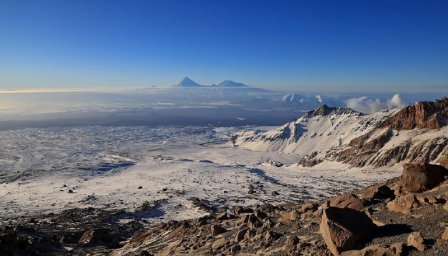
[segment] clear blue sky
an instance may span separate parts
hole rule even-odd
[[[366,0],[347,1],[215,0],[202,1],[196,0],[122,0],[0,0],[0,89],[54,88],[141,87],[156,85],[170,85],[187,75],[201,84],[218,83],[225,78],[267,88],[292,88],[298,90],[334,88],[357,88],[361,90],[396,88],[402,90],[421,88],[448,90],[448,1],[422,1]]]

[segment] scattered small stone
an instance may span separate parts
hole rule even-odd
[[[211,228],[212,234],[215,236],[219,234],[221,234],[226,232],[228,231],[224,228],[218,225],[212,225]]]
[[[238,244],[236,244],[231,247],[231,252],[232,254],[236,254],[241,250],[241,246]]]
[[[361,198],[364,199],[372,201],[373,200],[382,200],[391,198],[392,200],[395,196],[394,191],[387,186],[383,185],[380,186],[376,185],[371,187],[368,190],[361,195]]]
[[[144,187],[140,186],[139,185],[138,189],[142,189]]]
[[[446,227],[444,233],[442,235],[442,239],[448,241],[448,227]]]
[[[254,212],[255,216],[261,220],[265,220],[263,219],[267,218],[268,215],[264,212],[260,210],[255,210]]]
[[[220,238],[214,242],[213,243],[211,246],[213,250],[217,250],[223,247],[226,243],[226,239],[223,237],[221,238]]]
[[[222,212],[221,212],[216,215],[216,219],[220,220],[224,220],[228,219],[228,216],[226,212],[224,211]]]
[[[304,203],[301,207],[299,211],[300,213],[304,213],[309,211],[313,211],[317,210],[318,206],[318,204],[313,202],[308,202]]]
[[[391,211],[396,212],[400,212],[405,214],[410,213],[411,210],[416,208],[419,207],[419,203],[414,194],[410,194],[403,196],[399,197],[388,203],[387,204],[387,208]]]
[[[235,237],[235,242],[239,242],[243,240],[246,234],[246,232],[249,230],[246,228],[242,228],[244,229],[240,229],[237,233]]]
[[[424,251],[426,248],[424,240],[420,232],[413,232],[408,236],[407,241],[408,246],[411,246],[415,248],[419,251]]]
[[[363,209],[365,205],[365,201],[361,199],[357,196],[353,194],[343,194],[345,195],[338,196],[331,199],[329,204],[334,207],[345,208],[349,208],[357,210],[359,210]]]
[[[297,244],[299,243],[299,238],[296,236],[288,236],[286,239],[284,246],[284,248],[286,251],[290,251],[295,249]]]
[[[74,191],[70,189],[69,191],[68,189],[68,193],[74,193]]]
[[[292,211],[283,211],[279,212],[278,217],[279,215],[279,220],[280,222],[284,222],[293,221],[297,219],[298,215],[296,211],[294,210],[290,210]]]
[[[247,222],[247,226],[251,229],[256,229],[262,226],[262,224],[260,220],[253,214],[249,215]]]
[[[93,228],[86,231],[79,240],[78,243],[83,245],[104,244],[110,244],[114,242],[115,238],[115,233],[113,230],[106,228]]]
[[[448,202],[444,204],[443,208],[447,211],[448,211]]]
[[[345,251],[340,254],[342,256],[398,256],[403,255],[404,248],[404,244],[402,243],[396,243],[398,244],[393,244],[389,246],[385,246],[377,244],[371,245],[362,249],[363,250],[355,250]]]

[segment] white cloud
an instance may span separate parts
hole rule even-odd
[[[380,99],[372,99],[365,96],[356,98],[351,98],[345,101],[346,106],[355,110],[365,113],[370,113],[378,111],[387,109],[400,108],[407,106],[407,103],[402,100],[399,94],[395,94],[389,99],[385,101],[381,101]]]

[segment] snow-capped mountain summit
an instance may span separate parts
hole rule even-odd
[[[220,87],[232,88],[241,87],[247,87],[249,86],[243,83],[235,82],[230,80],[226,80],[222,82],[215,86]]]
[[[199,84],[187,77],[184,77],[182,80],[175,84],[176,87],[187,88],[197,87],[201,87],[202,85]]]
[[[317,116],[321,116],[338,115],[351,114],[360,115],[364,115],[361,113],[356,111],[349,108],[331,107],[330,107],[325,104],[323,104],[316,109],[312,111],[310,111],[306,114],[303,116],[309,118]]]

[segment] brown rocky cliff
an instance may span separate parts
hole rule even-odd
[[[447,125],[448,121],[448,96],[440,100],[436,100],[435,102],[420,102],[414,105],[406,107],[398,112],[393,116],[380,125],[380,128],[389,127],[398,130],[408,130],[416,128],[422,128],[437,129]]]
[[[371,132],[352,140],[349,144],[349,148],[338,154],[337,160],[359,167],[369,164],[377,167],[384,166],[391,162],[400,162],[406,160],[409,162],[429,162],[443,157],[442,152],[446,152],[446,147],[448,143],[446,136],[431,139],[426,142],[415,143],[411,139],[392,148],[380,151],[383,147],[393,136],[393,130],[411,130],[415,128],[426,129],[439,129],[448,124],[448,97],[444,97],[443,99],[432,102],[420,102],[401,110],[381,124]],[[373,134],[379,134],[379,136],[372,138]]]

